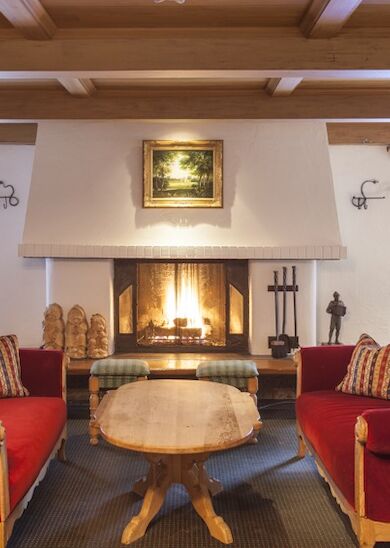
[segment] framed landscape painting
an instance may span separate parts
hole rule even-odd
[[[222,208],[222,166],[223,142],[219,140],[182,142],[159,140],[159,141],[143,141],[144,167],[144,207],[179,207],[194,208],[198,207],[217,208]]]

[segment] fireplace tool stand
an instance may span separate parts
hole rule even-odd
[[[275,315],[275,336],[269,337],[268,344],[274,358],[284,358],[294,348],[299,348],[299,341],[297,331],[297,318],[296,295],[298,288],[296,281],[296,266],[292,266],[292,285],[287,285],[287,267],[283,267],[283,285],[279,286],[279,272],[274,270],[274,285],[268,287],[268,291],[274,293]],[[292,337],[286,333],[287,305],[287,296],[288,292],[293,292],[293,312],[294,334]],[[282,329],[282,333],[280,333],[279,324],[279,292],[283,292],[283,306]]]

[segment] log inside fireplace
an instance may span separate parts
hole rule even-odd
[[[115,352],[248,352],[249,312],[248,260],[156,260],[116,259],[114,263],[114,305],[115,327]]]

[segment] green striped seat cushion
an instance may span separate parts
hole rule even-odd
[[[221,376],[212,376],[208,379],[213,382],[217,382],[230,385],[235,387],[243,391],[247,391],[247,389],[248,377],[243,377]]]
[[[196,374],[197,378],[206,377],[213,377],[246,378],[258,376],[257,368],[255,362],[251,360],[215,360],[211,361],[202,361],[198,363]]]
[[[104,376],[139,377],[150,375],[150,370],[147,362],[139,359],[128,359],[124,358],[120,359],[110,358],[98,360],[93,363],[90,371],[92,375],[101,377]]]
[[[137,381],[139,377],[135,376],[125,375],[103,375],[99,377],[99,389],[110,389],[117,388],[125,384],[131,383]]]

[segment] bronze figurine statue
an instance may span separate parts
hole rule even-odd
[[[332,344],[331,340],[335,330],[336,332],[335,344],[341,344],[339,340],[340,331],[341,325],[341,319],[346,313],[346,307],[340,299],[340,295],[336,290],[333,294],[333,299],[328,305],[326,312],[332,315],[331,316],[328,344]]]

